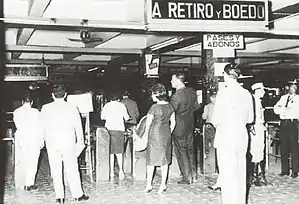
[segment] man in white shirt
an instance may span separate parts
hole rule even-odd
[[[298,175],[298,161],[299,157],[298,142],[298,130],[299,106],[299,97],[296,93],[298,87],[294,84],[292,84],[289,89],[288,94],[283,95],[274,107],[274,112],[279,115],[281,120],[280,131],[281,157],[281,173],[278,175],[283,176],[290,174],[289,163],[289,154],[291,153],[292,172],[291,177],[295,179]]]
[[[101,114],[101,118],[106,121],[105,122],[105,126],[108,130],[110,135],[110,179],[112,180],[114,177],[114,155],[116,155],[119,166],[119,179],[124,179],[123,163],[124,143],[124,141],[125,121],[129,120],[129,116],[125,105],[119,101],[120,97],[116,94],[112,94],[111,99],[111,101],[106,104],[105,105],[102,110]]]
[[[52,179],[53,177],[54,188],[56,195],[56,203],[64,203],[64,191],[62,169],[62,162],[67,176],[71,193],[75,200],[76,201],[82,201],[87,200],[90,198],[84,194],[81,185],[80,176],[79,174],[77,158],[84,148],[84,139],[80,114],[76,106],[64,100],[67,94],[64,85],[54,85],[52,96],[54,101],[43,106],[41,112],[41,119],[49,160]]]
[[[38,189],[34,184],[37,170],[39,156],[40,154],[40,149],[44,146],[44,142],[42,136],[40,132],[39,117],[39,111],[31,106],[33,102],[30,93],[25,93],[23,101],[23,105],[15,110],[13,114],[13,119],[16,127],[15,140],[15,177],[15,184],[16,188],[23,188],[28,191]]]
[[[221,177],[221,184],[222,204],[246,204],[246,155],[248,144],[248,134],[246,124],[253,122],[253,106],[251,94],[238,83],[237,79],[241,72],[237,65],[229,64],[224,67],[224,79],[226,86],[218,91],[214,108],[214,113],[212,118],[212,122],[216,129],[216,132],[214,142],[214,146],[217,150],[219,170]]]

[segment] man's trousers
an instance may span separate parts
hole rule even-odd
[[[298,144],[298,126],[297,128],[298,121],[282,120],[281,123],[280,129],[281,159],[281,172],[284,173],[289,173],[289,156],[291,152],[292,172],[294,173],[298,173],[298,161],[299,157]]]
[[[195,166],[194,161],[194,143],[193,145],[194,138],[193,134],[186,136],[186,139],[177,139],[175,135],[173,137],[175,156],[176,154],[178,164],[184,181],[192,182],[192,177],[194,172],[194,176],[195,176],[194,167]]]
[[[75,150],[67,149],[61,150],[48,148],[47,151],[48,151],[49,163],[50,163],[51,175],[53,179],[55,194],[56,192],[56,198],[64,198],[63,172],[63,166],[67,176],[67,178],[72,196],[75,198],[80,198],[83,194],[78,167],[77,155]]]
[[[217,148],[218,163],[219,167],[219,171],[221,175],[221,184],[222,204],[246,204],[246,152],[237,152],[229,148],[220,148],[222,149]]]

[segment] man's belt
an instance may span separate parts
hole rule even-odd
[[[297,122],[299,120],[297,119],[281,119],[281,121],[286,122]]]

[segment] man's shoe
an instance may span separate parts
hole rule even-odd
[[[221,191],[221,187],[208,186],[208,188],[214,191],[219,191],[217,190]]]
[[[80,201],[84,201],[89,199],[89,196],[88,196],[84,194],[80,197],[79,198],[75,198],[75,201],[79,202]]]
[[[193,182],[185,180],[184,180],[177,181],[177,184],[188,184],[188,185],[192,183]]]
[[[24,190],[28,191],[32,190],[30,188],[30,186],[24,186]]]
[[[24,190],[29,191],[33,190],[37,190],[37,186],[33,185],[29,186],[24,186]]]
[[[297,178],[298,177],[298,173],[292,173],[291,176],[291,178]]]
[[[57,200],[56,198],[56,203],[63,204],[65,203],[65,199],[63,198],[58,198]]]
[[[288,176],[290,174],[287,172],[281,172],[281,173],[277,175],[281,176]]]

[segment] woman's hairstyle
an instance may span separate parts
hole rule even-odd
[[[241,72],[240,67],[236,64],[227,64],[224,68],[224,72],[234,79],[236,79],[240,76]]]
[[[26,91],[23,95],[23,102],[26,103],[31,103],[33,100],[30,92]]]
[[[150,90],[151,94],[154,94],[157,98],[158,99],[164,101],[169,101],[169,99],[166,87],[163,85],[159,83],[157,84],[153,86],[152,86]]]
[[[57,98],[62,98],[64,97],[66,93],[66,89],[64,85],[60,84],[57,84],[53,85],[53,90],[52,92],[56,99]]]

